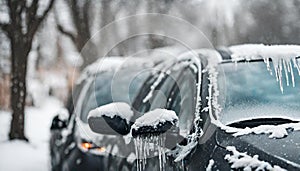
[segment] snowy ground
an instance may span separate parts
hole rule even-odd
[[[25,130],[26,134],[29,139],[29,143],[17,140],[13,141],[8,141],[8,135],[10,123],[11,116],[11,112],[0,111],[0,171],[18,171],[22,170],[27,171],[45,171],[50,170],[49,146],[48,143],[50,132],[50,127],[52,119],[57,112],[62,106],[61,102],[54,98],[47,98],[44,102],[39,108],[33,107],[27,107],[26,110]]]

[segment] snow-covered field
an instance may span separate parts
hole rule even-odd
[[[12,141],[8,141],[8,135],[10,126],[11,112],[0,111],[0,171],[43,171],[50,170],[49,146],[48,144],[50,132],[50,128],[52,119],[57,113],[58,110],[62,107],[62,103],[55,98],[50,97],[45,99],[43,103],[40,108],[32,107],[27,107],[25,112],[26,116],[25,124],[25,130],[29,143],[21,141],[16,140]]]

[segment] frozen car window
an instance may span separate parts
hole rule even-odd
[[[173,100],[173,104],[170,106],[170,110],[173,110],[178,115],[179,121],[179,131],[180,135],[185,136],[190,132],[192,128],[195,109],[195,105],[196,99],[195,101],[196,95],[196,83],[195,74],[188,69],[183,73],[183,74],[179,83],[178,87],[175,88],[174,93],[175,91],[175,96]]]
[[[111,73],[107,72],[107,73],[100,74],[96,77],[94,82],[91,85],[86,95],[83,105],[80,117],[82,121],[87,122],[87,116],[90,110],[103,105],[114,102],[125,102],[130,105],[136,95],[138,91],[149,74],[149,72],[145,72],[139,73],[136,71],[129,70],[125,70],[117,73]]]
[[[272,67],[272,76],[263,62],[251,62],[249,63],[238,63],[236,66],[231,63],[219,65],[218,83],[218,87],[220,91],[219,99],[218,100],[221,105],[222,111],[220,115],[220,119],[223,124],[227,124],[238,121],[255,118],[265,118],[278,117],[296,119],[300,119],[300,78],[295,68],[293,68],[295,77],[295,87],[292,86],[291,79],[289,77],[289,87],[286,82],[285,74],[283,70],[283,93],[280,89],[279,84],[276,80],[275,73]]]
[[[180,71],[173,71],[168,75],[167,75],[166,79],[161,86],[160,88],[155,91],[154,90],[153,97],[150,101],[151,104],[150,111],[155,109],[158,108],[166,108],[166,107],[170,92],[172,90],[173,86],[176,86],[176,80],[178,77],[180,73]]]

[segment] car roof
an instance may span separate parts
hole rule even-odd
[[[240,45],[236,45],[225,48],[218,49],[218,52],[221,54],[222,58],[222,63],[227,62],[237,62],[250,61],[248,62],[255,61],[263,61],[267,59],[271,59],[272,61],[282,59],[290,60],[290,59],[299,57],[300,55],[300,46],[298,45],[274,45],[254,44],[244,44]]]
[[[105,57],[99,59],[95,62],[87,66],[82,72],[79,78],[77,79],[76,83],[78,84],[87,79],[96,75],[108,72],[116,72],[117,70],[130,69],[138,70],[139,69],[149,68],[154,66],[154,62],[149,59],[136,57]]]

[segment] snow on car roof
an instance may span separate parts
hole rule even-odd
[[[122,69],[129,68],[133,68],[137,69],[142,68],[148,68],[153,66],[155,64],[149,59],[147,59],[135,57],[105,57],[99,59],[85,68],[80,76],[77,81],[77,84],[81,82],[87,78],[93,75],[95,75],[104,72],[113,72]]]
[[[295,86],[294,75],[293,67],[297,70],[300,76],[300,66],[299,61],[295,58],[300,57],[300,45],[274,45],[252,44],[246,44],[244,45],[240,45],[228,47],[232,54],[231,53],[232,61],[236,62],[242,60],[250,61],[257,59],[263,59],[267,66],[267,68],[272,74],[272,70],[270,66],[270,61],[272,61],[273,66],[275,73],[277,81],[279,82],[281,91],[283,92],[283,87],[282,78],[285,76],[288,86],[289,84],[289,76],[291,79],[293,87]]]
[[[300,46],[298,45],[274,45],[254,44],[245,44],[243,45],[237,45],[229,47],[229,50],[232,52],[231,56],[233,60],[239,60],[244,59],[248,60],[259,59],[270,58],[274,59],[283,58],[288,58],[288,59],[300,56]]]

